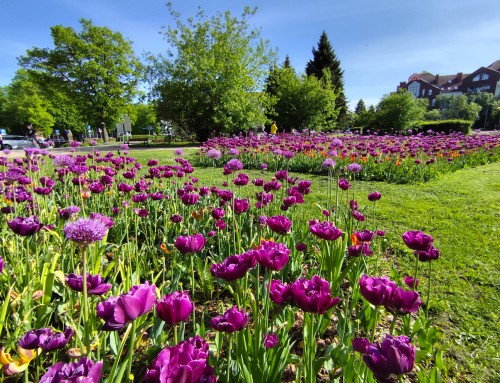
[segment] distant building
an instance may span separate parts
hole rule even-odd
[[[406,89],[410,92],[417,98],[428,98],[433,106],[434,105],[436,96],[441,94],[452,95],[458,95],[470,92],[488,92],[494,94],[495,97],[500,97],[500,60],[497,61],[487,67],[481,67],[472,73],[466,74],[461,72],[451,75],[434,75],[428,72],[416,73],[411,75],[407,82],[401,82],[397,89]]]

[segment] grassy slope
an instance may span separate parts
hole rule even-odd
[[[446,330],[446,346],[448,355],[456,358],[454,372],[458,380],[470,380],[463,373],[472,372],[475,382],[490,382],[500,379],[500,353],[499,318],[500,296],[499,292],[500,282],[500,242],[497,236],[500,226],[500,164],[496,163],[474,169],[465,169],[422,185],[396,185],[364,183],[360,185],[366,192],[374,188],[383,193],[384,201],[380,205],[380,219],[394,236],[394,240],[400,242],[399,235],[408,229],[420,229],[435,237],[435,244],[441,251],[441,257],[433,268],[435,296],[437,300],[434,305],[437,322]],[[408,265],[408,261],[403,260],[403,264]]]
[[[444,348],[453,366],[451,373],[454,381],[466,381],[485,382],[500,381],[500,329],[498,318],[500,276],[500,242],[496,235],[500,228],[500,162],[472,169],[464,169],[421,185],[396,185],[372,182],[356,182],[352,190],[361,205],[367,204],[366,195],[375,189],[384,195],[377,206],[378,228],[384,228],[396,251],[394,261],[400,270],[411,274],[413,270],[413,257],[402,245],[401,234],[407,230],[422,230],[435,237],[435,246],[441,250],[441,257],[433,266],[433,302],[430,312],[446,333]],[[313,180],[313,194],[307,200],[323,203],[326,193],[326,177],[303,175],[297,175],[301,178]],[[204,170],[198,168],[192,176],[199,177],[201,185],[217,183],[218,187],[225,177],[219,176],[220,170]],[[141,159],[154,158],[163,159],[172,156],[164,152],[134,152],[130,154]],[[315,206],[310,212],[312,216],[319,217],[318,210]],[[250,178],[260,176],[261,172],[249,171]],[[195,152],[186,149],[187,154]]]

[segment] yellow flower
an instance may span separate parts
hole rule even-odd
[[[37,357],[37,352],[34,350],[27,350],[22,348],[18,346],[18,350],[19,358],[16,360],[13,359],[9,353],[5,353],[3,348],[0,349],[0,363],[2,367],[3,372],[7,375],[12,375],[20,373],[27,369],[30,361]]]

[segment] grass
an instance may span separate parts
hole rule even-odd
[[[387,272],[392,264],[402,273],[413,274],[414,256],[405,248],[400,235],[408,230],[421,230],[435,237],[435,246],[441,250],[441,256],[433,266],[433,294],[429,311],[436,324],[445,332],[442,346],[447,360],[449,378],[459,382],[487,382],[500,381],[500,328],[498,315],[500,304],[500,260],[500,242],[497,237],[500,219],[500,162],[474,168],[463,169],[423,184],[415,185],[397,185],[378,182],[355,182],[351,191],[362,206],[368,204],[366,197],[369,192],[376,190],[382,193],[382,199],[377,203],[377,227],[386,230],[391,250],[387,257]],[[327,182],[326,177],[303,174],[293,174],[299,178],[313,180],[313,196],[307,199],[325,206]],[[225,180],[220,169],[197,168],[193,175],[199,179],[201,185],[219,185]],[[149,158],[168,159],[173,153],[164,151],[134,151],[130,154],[144,162]],[[320,209],[313,203],[306,208],[306,216],[320,218]],[[186,157],[196,164],[196,149],[185,149]],[[248,171],[250,178],[262,177],[262,172]],[[422,290],[426,296],[426,285]]]

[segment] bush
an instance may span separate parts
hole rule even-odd
[[[448,119],[450,120],[427,121],[422,121],[416,126],[417,132],[427,132],[431,130],[437,133],[446,133],[444,134],[457,133],[470,134],[473,121],[456,119]]]

